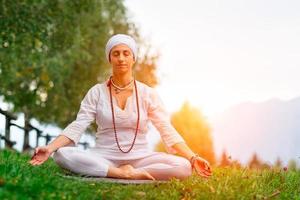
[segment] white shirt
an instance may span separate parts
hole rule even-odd
[[[185,141],[170,123],[170,118],[164,107],[162,102],[156,91],[152,88],[136,80],[138,95],[140,118],[139,128],[133,149],[128,153],[124,153],[119,150],[115,139],[115,135],[113,127],[111,106],[110,104],[109,89],[106,82],[94,85],[87,93],[81,103],[80,109],[77,115],[77,118],[64,129],[60,135],[64,135],[74,141],[75,145],[78,143],[82,134],[94,119],[98,126],[96,134],[96,142],[95,149],[104,155],[108,155],[113,158],[117,158],[121,156],[124,159],[131,158],[141,158],[151,153],[148,147],[148,143],[146,136],[148,133],[148,123],[151,121],[159,132],[163,143],[168,153],[176,154],[176,150],[172,148],[172,145]],[[137,120],[137,107],[135,90],[133,90],[133,95],[128,97],[124,110],[121,109],[117,104],[115,97],[113,97],[113,101],[116,129],[119,143],[123,151],[127,151],[131,147],[134,137]]]

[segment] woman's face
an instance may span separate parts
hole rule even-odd
[[[113,47],[110,53],[110,64],[112,65],[114,74],[115,73],[120,73],[131,72],[133,66],[135,62],[133,54],[131,50],[127,45],[124,44],[120,44]]]

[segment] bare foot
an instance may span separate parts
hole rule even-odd
[[[119,167],[123,172],[124,173],[124,177],[127,179],[134,179],[151,180],[155,180],[155,178],[149,174],[146,170],[142,169],[136,169],[132,167],[133,166],[126,164],[128,165],[123,165]]]

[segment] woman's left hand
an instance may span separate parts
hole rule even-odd
[[[203,177],[207,178],[211,176],[212,174],[211,168],[209,162],[204,159],[200,157],[196,157],[192,167],[196,170],[197,174]]]

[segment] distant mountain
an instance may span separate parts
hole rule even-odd
[[[279,156],[286,165],[289,159],[295,159],[300,165],[300,97],[287,101],[283,101],[279,99],[272,99],[261,103],[247,102],[234,106],[228,109],[212,121],[214,144],[216,150],[219,156],[224,148],[227,152],[233,159],[237,159],[245,164],[250,158],[255,151],[261,159],[273,163],[276,159]]]

